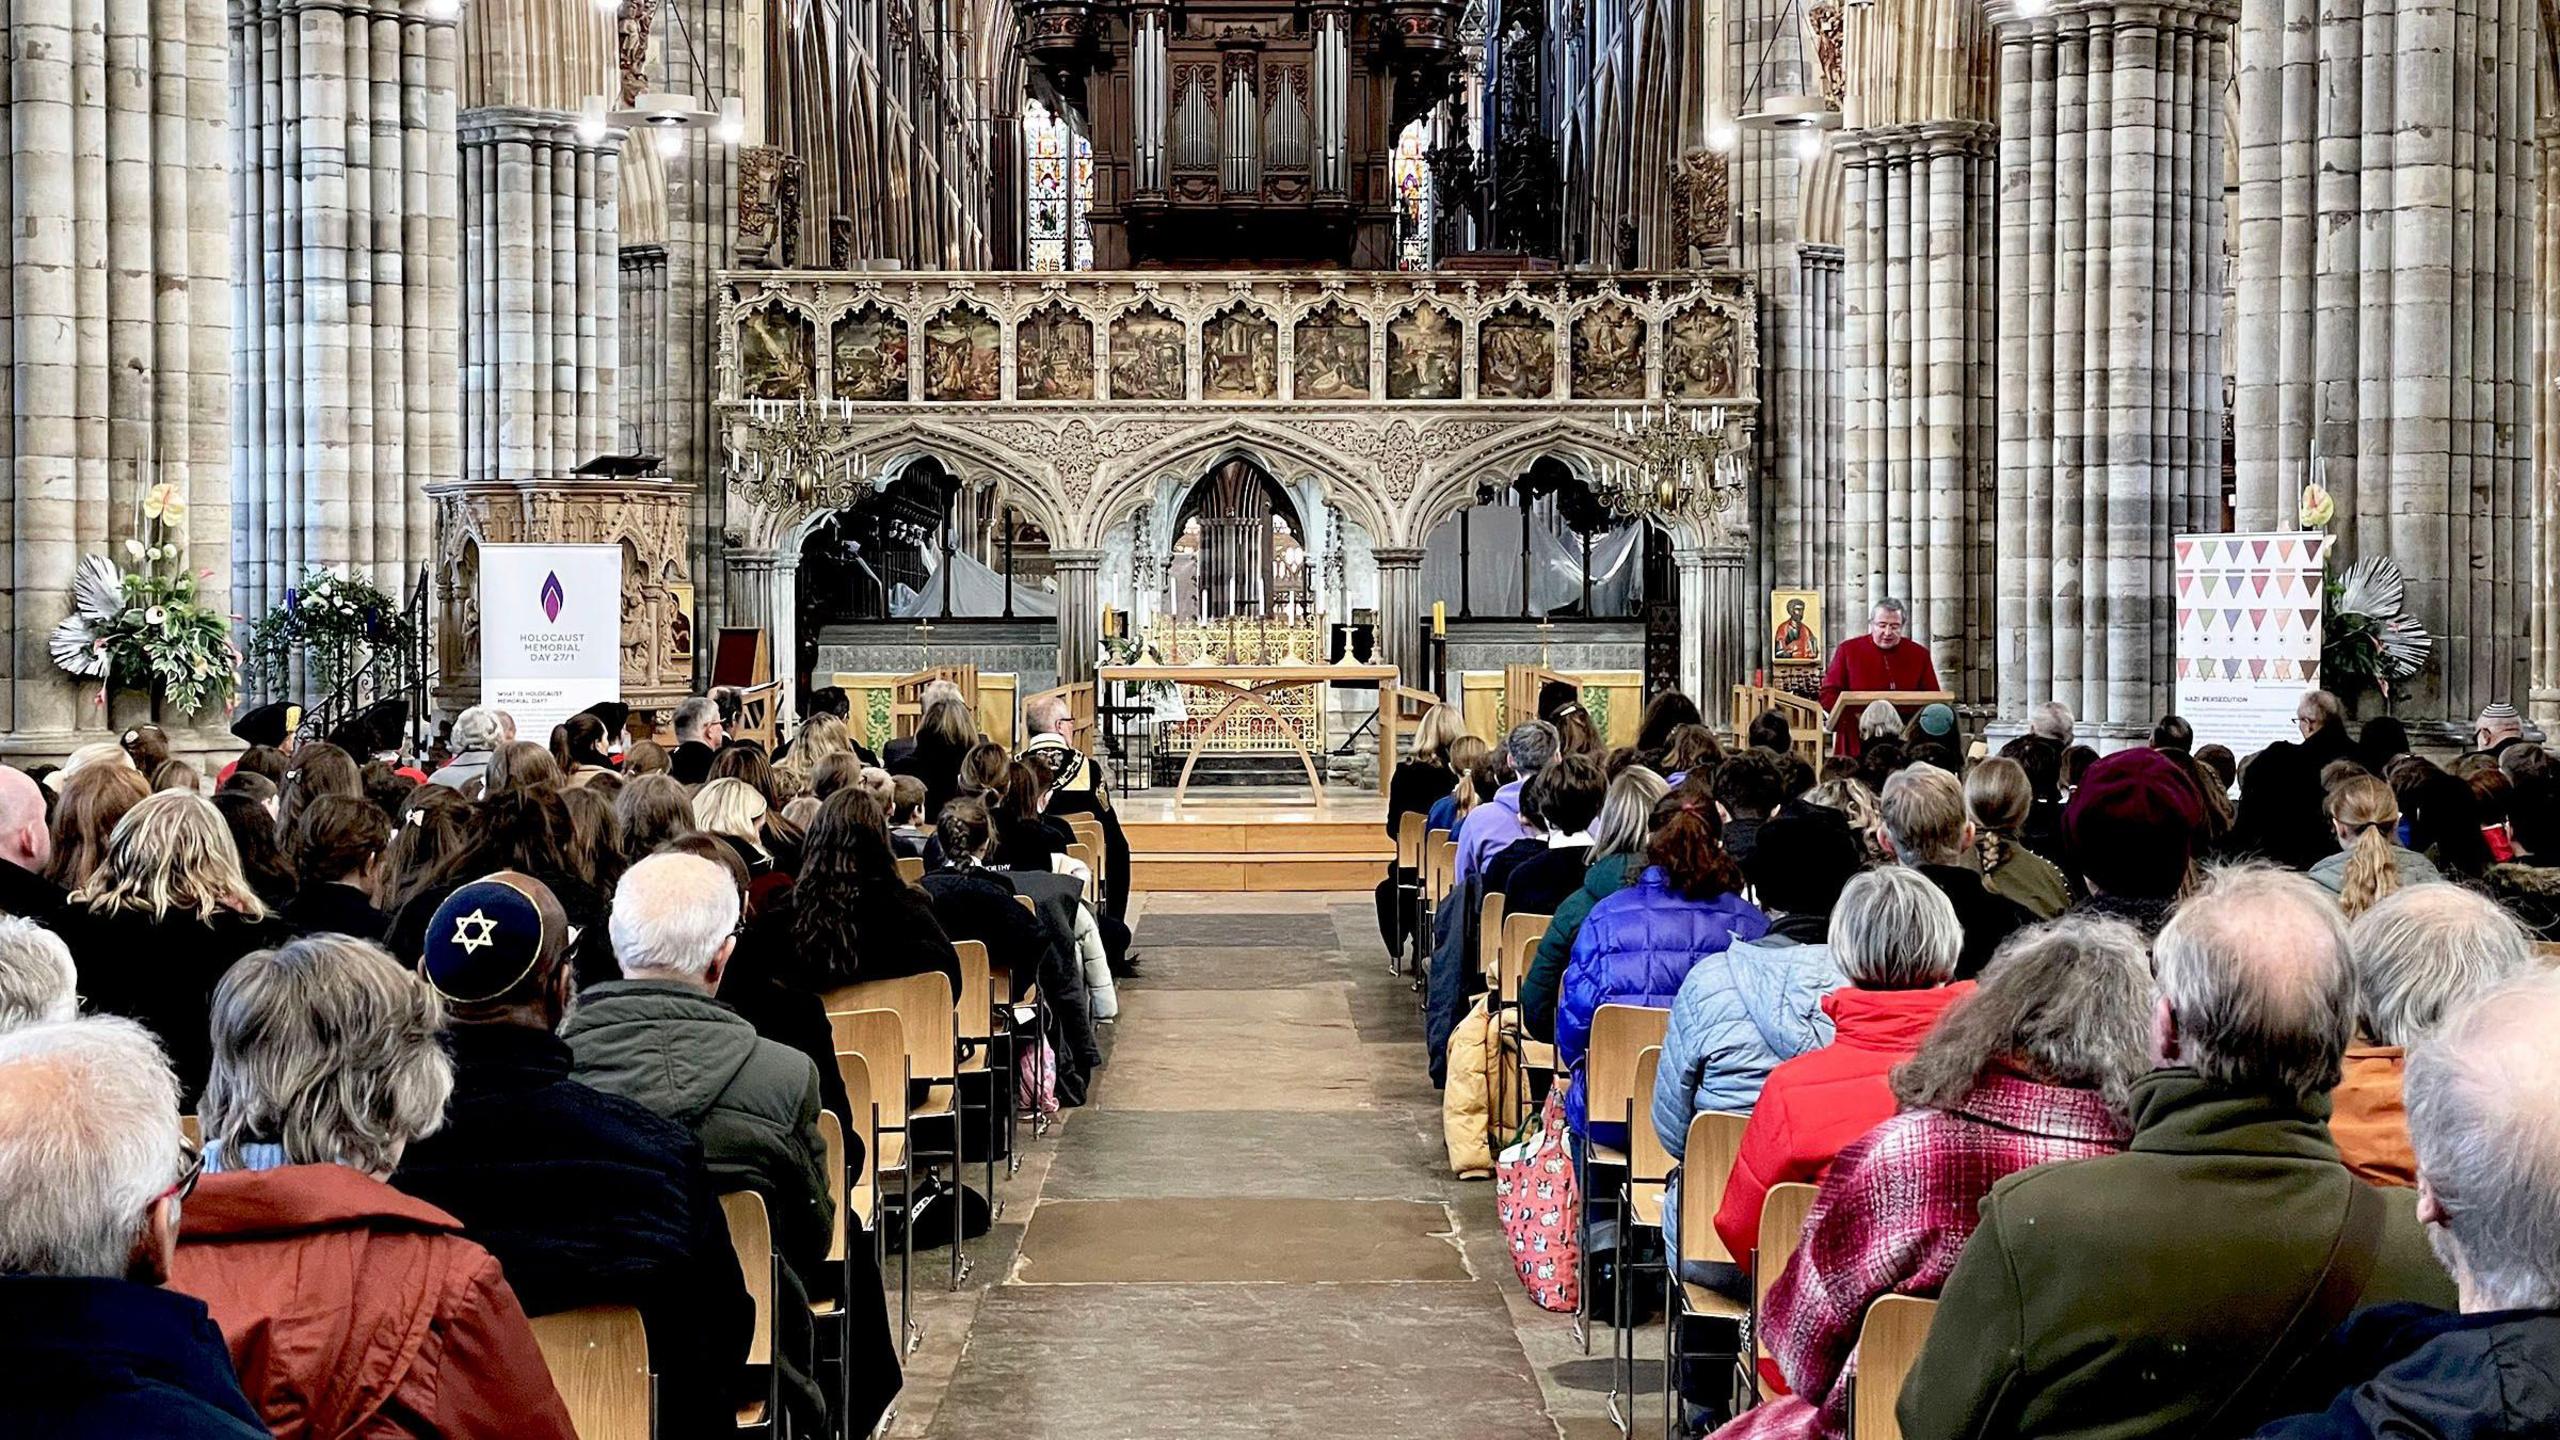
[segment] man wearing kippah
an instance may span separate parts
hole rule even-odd
[[[2494,702],[2485,706],[2475,720],[2475,749],[2496,756],[2507,748],[2524,740],[2523,722],[2519,713],[2511,703]]]
[[[690,1130],[638,1104],[571,1080],[572,1052],[555,1034],[571,991],[567,918],[549,888],[528,874],[502,871],[457,889],[434,913],[419,969],[448,1002],[456,1077],[444,1129],[409,1146],[391,1183],[463,1220],[466,1234],[496,1257],[529,1316],[596,1304],[630,1304],[644,1317],[667,1436],[706,1435],[733,1427],[753,1314],[700,1145]]]

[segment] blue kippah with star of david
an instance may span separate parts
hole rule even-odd
[[[513,988],[531,969],[541,954],[544,922],[538,904],[523,887],[491,877],[461,886],[437,908],[428,929],[419,968],[433,987],[452,1001],[473,1003],[495,999]]]

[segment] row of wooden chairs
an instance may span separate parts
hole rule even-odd
[[[1610,1168],[1618,1177],[1612,1196],[1620,1224],[1609,1414],[1623,1433],[1631,1430],[1635,1380],[1634,1330],[1626,1324],[1635,1285],[1633,1232],[1660,1232],[1674,1163],[1649,1118],[1669,1012],[1658,1008],[1606,1004],[1596,1013],[1586,1063],[1587,1115],[1618,1117],[1627,1127],[1627,1147],[1584,1146],[1583,1310],[1576,1317],[1587,1350],[1592,1171]],[[1674,1434],[1681,1361],[1700,1358],[1680,1344],[1692,1318],[1734,1322],[1742,1343],[1733,1359],[1733,1401],[1738,1409],[1785,1392],[1763,1319],[1769,1294],[1800,1244],[1818,1189],[1809,1183],[1782,1183],[1765,1195],[1750,1265],[1750,1291],[1744,1302],[1666,1272],[1668,1302],[1664,1339],[1664,1435]],[[1894,1409],[1903,1381],[1925,1341],[1935,1301],[1891,1295],[1869,1307],[1853,1366],[1851,1440],[1900,1440]],[[1685,1259],[1730,1265],[1739,1263],[1714,1228],[1750,1117],[1725,1111],[1693,1115],[1685,1136],[1679,1216]]]

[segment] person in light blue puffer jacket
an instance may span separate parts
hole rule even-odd
[[[1828,946],[1828,919],[1842,891],[1864,862],[1860,842],[1835,811],[1817,808],[1765,822],[1745,869],[1762,907],[1775,917],[1765,937],[1737,944],[1692,968],[1673,1006],[1651,1103],[1652,1124],[1675,1163],[1682,1158],[1693,1115],[1708,1110],[1749,1113],[1776,1064],[1830,1043],[1833,1027],[1822,998],[1847,983]],[[1677,1255],[1679,1172],[1675,1168],[1664,1207],[1665,1244]]]
[[[1601,1006],[1613,1004],[1669,1009],[1692,968],[1738,941],[1756,940],[1768,930],[1766,916],[1741,895],[1744,877],[1720,844],[1720,815],[1703,777],[1695,777],[1670,790],[1655,806],[1640,879],[1595,904],[1577,937],[1562,980],[1556,1027],[1557,1058],[1572,1073],[1565,1104],[1568,1128],[1577,1140],[1595,1138],[1602,1144],[1624,1145],[1624,1125],[1613,1116],[1602,1117],[1596,1129],[1586,1121],[1585,1060],[1594,1019]]]

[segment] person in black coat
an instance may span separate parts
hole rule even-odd
[[[282,918],[304,933],[332,932],[378,941],[388,932],[390,918],[374,905],[373,896],[391,834],[390,818],[372,800],[331,794],[314,799],[300,814],[292,841],[293,869],[301,886],[281,912]]]
[[[51,855],[49,816],[43,789],[28,774],[12,767],[0,766],[0,914],[45,921],[60,908],[64,891],[43,875]]]
[[[270,915],[239,872],[225,822],[208,801],[190,792],[171,790],[148,795],[117,824],[99,868],[70,897],[51,923],[74,957],[85,1013],[123,1015],[149,1027],[167,1048],[181,1086],[183,1107],[192,1113],[210,1071],[210,1006],[214,988],[230,965],[244,955],[281,944],[293,934],[290,926]]]
[[[1045,814],[1045,788],[1033,765],[1019,760],[1005,763],[1003,791],[990,802],[997,841],[989,862],[1006,869],[1021,871],[1054,871],[1056,862],[1076,840],[1068,823]]]
[[[430,919],[446,897],[468,882],[502,870],[522,871],[541,881],[561,904],[576,935],[570,960],[581,987],[621,978],[608,933],[610,900],[581,877],[573,860],[574,826],[559,792],[549,785],[514,788],[471,806],[463,845],[437,864],[429,879],[409,896],[394,913],[384,943],[395,957],[414,966],[423,953]]]
[[[648,1332],[665,1434],[693,1436],[733,1425],[753,1315],[701,1148],[691,1131],[636,1104],[571,1080],[572,1052],[554,1033],[571,994],[566,915],[540,880],[508,871],[457,889],[435,913],[421,970],[449,1004],[455,1087],[441,1130],[408,1146],[390,1183],[461,1219],[467,1236],[493,1254],[529,1317],[597,1304],[635,1306]]]
[[[808,833],[800,879],[793,888],[792,959],[798,973],[788,978],[817,993],[840,986],[923,973],[940,973],[950,980],[956,996],[960,983],[959,960],[927,894],[901,879],[887,841],[884,808],[865,788],[857,786],[837,791],[824,802]]]
[[[913,745],[901,759],[891,761],[892,773],[912,774],[925,783],[927,819],[939,814],[940,807],[959,793],[960,768],[978,739],[966,702],[956,698],[938,699],[927,707]]]
[[[1540,774],[1540,812],[1549,833],[1541,848],[1514,865],[1505,877],[1506,914],[1551,915],[1585,883],[1592,847],[1589,831],[1597,817],[1606,791],[1606,778],[1598,763],[1582,755],[1561,755],[1551,762]]]
[[[1412,812],[1428,816],[1433,806],[1453,793],[1458,777],[1448,758],[1448,748],[1464,736],[1464,721],[1458,707],[1442,703],[1427,713],[1416,729],[1412,752],[1397,763],[1390,780],[1384,827],[1391,843],[1399,839],[1404,816]],[[1375,899],[1381,935],[1391,954],[1403,955],[1408,947],[1413,923],[1409,894],[1418,888],[1419,872],[1390,857],[1385,878],[1376,886]]]

